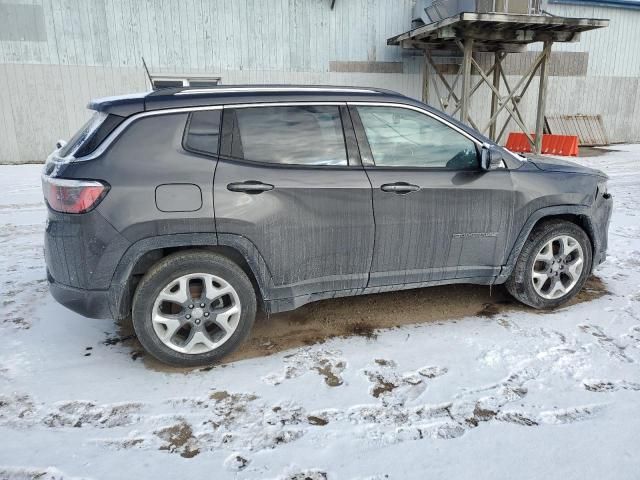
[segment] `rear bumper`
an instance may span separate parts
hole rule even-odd
[[[44,241],[44,251],[50,292],[55,299],[64,306],[77,313],[90,318],[122,318],[124,314],[114,314],[120,306],[118,302],[122,287],[112,281],[116,267],[130,243],[123,237],[95,210],[84,214],[73,215],[61,214],[48,208],[48,218]]]
[[[91,318],[113,318],[110,309],[109,291],[105,290],[88,290],[64,285],[54,281],[49,275],[48,278],[50,291],[55,300],[67,308],[81,315]]]

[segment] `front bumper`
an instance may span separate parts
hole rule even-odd
[[[608,234],[613,207],[613,199],[611,195],[607,193],[605,194],[598,194],[593,205],[593,211],[591,219],[595,237],[594,254],[592,268],[594,268],[602,263],[606,260],[608,244]]]

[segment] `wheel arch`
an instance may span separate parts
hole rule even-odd
[[[522,228],[509,254],[506,264],[503,268],[496,283],[502,283],[508,278],[512,271],[523,247],[526,241],[535,227],[544,222],[552,220],[563,220],[575,224],[584,230],[591,243],[593,256],[599,251],[600,247],[593,222],[591,218],[589,207],[578,205],[564,205],[560,206],[548,207],[533,212],[529,217]]]
[[[112,278],[109,292],[113,318],[123,318],[129,315],[131,311],[133,295],[139,281],[149,268],[163,258],[177,251],[196,250],[207,250],[221,254],[238,264],[248,276],[256,292],[260,306],[270,298],[270,293],[273,285],[271,275],[262,256],[255,246],[247,239],[239,235],[229,234],[201,233],[191,233],[187,234],[172,234],[150,237],[137,241],[130,246],[120,260]]]

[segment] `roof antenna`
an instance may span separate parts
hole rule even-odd
[[[143,56],[141,57],[143,65],[144,68],[152,90],[155,90],[152,78],[146,63],[144,58]]]

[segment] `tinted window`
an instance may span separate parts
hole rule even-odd
[[[338,106],[297,106],[295,107],[260,107],[236,109],[236,116],[243,158],[248,160],[287,164],[318,165],[347,165],[347,156]]]
[[[436,119],[416,111],[403,108],[363,106],[357,108],[367,136],[376,166],[398,166],[467,169],[474,169],[478,167],[477,151],[474,142]]]
[[[184,147],[189,150],[211,154],[218,154],[221,110],[208,110],[206,111],[195,112],[191,114],[188,122],[187,131],[184,142]]]
[[[106,118],[94,132],[80,147],[76,152],[74,156],[79,157],[87,155],[93,152],[106,138],[113,131],[125,120],[125,118],[114,114],[109,114]]]
[[[72,153],[75,151],[85,142],[90,138],[105,120],[108,115],[103,112],[94,112],[92,116],[72,138],[68,142],[60,151],[59,154],[62,158]]]

